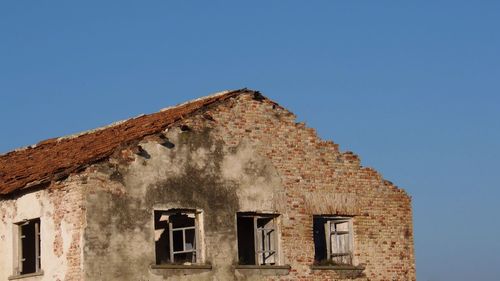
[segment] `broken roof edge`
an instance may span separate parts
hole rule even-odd
[[[67,176],[89,163],[94,163],[107,157],[121,143],[126,143],[158,132],[187,117],[207,108],[243,94],[252,95],[261,99],[270,100],[262,95],[257,91],[243,88],[237,90],[220,92],[173,106],[150,114],[138,116],[133,118],[116,122],[106,126],[63,137],[47,139],[34,145],[8,152],[0,156],[0,196],[13,195],[25,190],[31,190],[37,186],[37,182],[45,184]],[[111,138],[115,139],[106,145],[87,151],[88,144],[94,143],[97,138],[101,141]],[[53,152],[61,149],[66,152],[62,154],[56,153],[54,157],[46,157]],[[145,123],[150,125],[144,127]],[[117,132],[119,136],[115,137]]]
[[[244,88],[236,90],[226,90],[207,95],[202,97],[190,100],[171,106],[166,107],[154,112],[146,114],[140,114],[134,117],[113,122],[113,123],[92,129],[87,130],[73,134],[55,138],[58,141],[75,138],[86,134],[93,133],[106,129],[117,126],[126,122],[132,120],[148,115],[166,111],[172,109],[190,104],[196,102],[201,101],[207,99],[216,98],[227,94],[236,93],[243,93],[244,89],[245,91],[258,92]],[[45,142],[42,141],[38,143]]]
[[[9,154],[23,151],[35,148],[40,145],[48,142],[57,141],[57,142],[76,138],[89,134],[96,133],[103,130],[115,127],[129,121],[145,116],[167,111],[178,107],[185,106],[189,104],[201,101],[207,99],[211,99],[219,97],[226,95],[233,95],[247,93],[261,93],[258,91],[246,88],[240,88],[242,89],[230,90],[226,90],[217,92],[201,97],[193,99],[174,105],[163,108],[157,111],[146,114],[140,114],[136,116],[129,118],[116,121],[109,124],[75,133],[57,137],[50,138],[38,141],[36,144],[18,147],[4,153],[0,153],[0,158]]]
[[[50,150],[52,150],[51,146],[58,146],[62,143],[73,142],[73,139],[86,138],[95,134],[99,136],[103,132],[110,130],[122,130],[119,128],[129,122],[144,122],[144,118],[165,118],[165,116],[176,116],[175,120],[169,121],[163,125],[169,126],[186,117],[194,114],[206,108],[242,94],[250,94],[254,95],[254,99],[265,100],[285,110],[296,118],[295,114],[268,98],[263,96],[260,92],[245,88],[236,90],[219,92],[172,106],[164,108],[159,111],[148,114],[144,114],[131,118],[115,122],[105,126],[62,137],[49,139],[39,142],[38,144],[14,150],[0,156],[0,168],[6,168],[5,158],[12,156],[15,158],[17,153],[21,154],[21,158],[30,157],[25,155],[33,155],[28,150],[33,149],[35,152],[40,149],[45,150],[48,144]],[[23,176],[18,179],[4,177],[9,174],[9,169],[4,170],[0,169],[0,198],[9,195],[17,194],[26,190],[32,190],[42,184],[47,184],[53,181],[59,181],[55,177],[54,171],[45,167],[47,173],[42,177],[36,177],[24,174],[24,176],[31,179],[23,180]],[[405,193],[410,197],[406,191],[384,178],[381,173],[374,169],[362,165],[359,156],[349,151],[341,152],[337,146],[336,151],[346,160],[357,166],[361,170],[368,169],[372,170],[377,174],[383,185],[392,187]],[[110,148],[107,152],[95,154],[91,157],[75,162],[69,167],[59,167],[64,169],[62,172],[57,170],[57,174],[68,176],[75,171],[90,164],[100,161],[108,157],[110,152],[116,148]],[[129,138],[126,142],[142,138],[155,132],[150,131],[133,138]],[[323,140],[317,133],[316,136],[321,142],[332,142],[334,141]],[[309,127],[302,122],[295,125],[302,127]],[[12,170],[16,175],[20,170]],[[17,180],[18,184],[12,182]],[[125,131],[129,132],[126,127]]]
[[[171,106],[166,107],[159,110],[159,112],[163,112],[173,108],[182,106],[199,101],[206,99],[219,97],[222,96],[233,93],[237,92],[240,93],[244,91],[257,92],[257,91],[246,89],[248,88],[241,88],[243,89],[233,90],[226,90],[214,93],[209,95],[197,98]]]

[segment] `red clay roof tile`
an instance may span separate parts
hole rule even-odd
[[[35,146],[13,151],[0,156],[0,194],[5,195],[59,179],[90,164],[105,158],[112,154],[116,148],[123,144],[160,132],[175,122],[180,120],[186,116],[210,105],[244,93],[258,93],[247,89],[240,89],[198,99],[151,114],[137,117],[99,129],[68,137],[48,139],[40,142]]]

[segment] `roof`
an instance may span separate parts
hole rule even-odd
[[[104,159],[111,155],[120,146],[162,131],[176,122],[211,105],[241,94],[247,93],[260,94],[257,92],[246,89],[228,91],[190,101],[173,107],[166,108],[156,113],[145,115],[122,121],[97,129],[70,136],[45,140],[35,145],[9,152],[0,156],[0,195],[4,195],[49,183],[63,178],[91,164]]]

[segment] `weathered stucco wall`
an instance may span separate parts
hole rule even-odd
[[[322,214],[354,216],[354,263],[365,265],[364,275],[357,280],[415,280],[411,203],[408,195],[388,182],[372,169],[360,167],[359,159],[351,153],[340,153],[336,144],[320,140],[312,129],[296,123],[293,115],[272,102],[248,94],[239,96],[190,118],[183,120],[164,133],[171,143],[165,147],[153,137],[119,151],[107,162],[94,165],[81,174],[85,177],[86,226],[84,238],[84,264],[85,280],[344,280],[347,275],[335,270],[314,270],[310,267],[314,260],[314,247],[312,233],[312,216]],[[204,260],[214,267],[210,270],[178,270],[149,268],[155,261],[153,215],[154,209],[187,208],[203,210],[204,224]],[[274,275],[278,272],[259,270],[237,270],[236,211],[279,212],[281,263],[292,266],[288,275]],[[143,150],[138,152],[135,145],[140,145]]]
[[[215,139],[210,129],[183,132],[178,128],[173,128],[166,135],[175,146],[170,149],[153,141],[146,141],[139,144],[147,153],[147,157],[137,156],[129,163],[124,159],[115,159],[108,163],[95,166],[95,172],[88,175],[87,185],[91,188],[87,198],[87,228],[85,234],[85,270],[87,280],[163,280],[167,279],[176,280],[205,277],[209,279],[215,276],[221,280],[234,280],[234,270],[233,265],[237,263],[235,215],[237,211],[253,211],[270,212],[279,210],[285,211],[278,206],[283,193],[280,178],[268,159],[255,154],[249,143],[242,142],[236,147],[228,147],[220,140]],[[213,266],[213,270],[203,271],[181,271],[182,275],[174,274],[172,270],[150,270],[150,266],[155,262],[153,210],[167,210],[174,208],[200,209],[203,213],[204,227],[205,261]],[[110,192],[110,180],[113,187]]]
[[[67,180],[62,184],[55,184],[46,189],[15,196],[5,200],[0,200],[0,280],[8,280],[14,273],[17,262],[14,258],[18,239],[15,231],[16,223],[26,220],[40,218],[41,224],[40,228],[41,242],[40,246],[41,260],[41,267],[44,275],[20,279],[28,281],[52,281],[81,280],[82,266],[82,253],[81,246],[83,235],[83,229],[85,225],[84,217],[83,194],[77,183],[72,180]]]

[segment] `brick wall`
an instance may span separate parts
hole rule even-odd
[[[202,121],[202,117],[187,123],[194,127],[212,126],[216,129],[217,135],[229,145],[237,145],[244,139],[251,139],[259,153],[269,158],[281,176],[286,196],[286,204],[282,213],[282,250],[288,264],[292,265],[292,272],[282,280],[333,280],[341,276],[338,272],[311,270],[310,266],[314,260],[314,244],[312,234],[312,215],[323,214],[354,215],[355,263],[366,265],[364,272],[368,280],[415,280],[411,199],[403,190],[386,181],[373,169],[361,167],[359,158],[351,152],[341,153],[337,145],[329,141],[323,141],[317,135],[314,129],[308,128],[302,123],[295,123],[295,116],[272,102],[255,100],[251,95],[243,95],[234,100],[209,111],[215,122]]]

